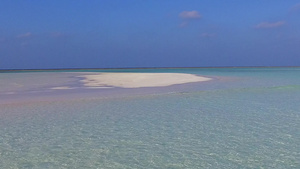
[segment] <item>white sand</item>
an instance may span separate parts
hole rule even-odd
[[[177,84],[181,84],[193,82],[199,82],[211,80],[211,78],[208,78],[195,75],[191,74],[177,73],[99,73],[101,74],[97,74],[80,76],[86,78],[82,81],[86,87],[110,87],[108,86],[127,88],[152,87],[157,87],[168,86]]]
[[[66,86],[62,86],[58,87],[54,87],[50,89],[57,90],[62,90],[69,89],[73,89],[73,88]]]

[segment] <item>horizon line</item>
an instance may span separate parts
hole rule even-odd
[[[208,67],[126,67],[108,68],[54,68],[36,69],[0,69],[0,72],[11,71],[11,72],[16,71],[44,71],[63,70],[108,70],[112,69],[116,70],[129,69],[189,69],[193,68],[197,69],[214,68],[295,68],[300,67],[300,66],[210,66],[212,67],[206,66]]]

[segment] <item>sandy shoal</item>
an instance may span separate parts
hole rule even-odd
[[[152,87],[160,87],[173,85],[177,84],[181,84],[195,82],[209,81],[212,78],[203,77],[191,74],[179,73],[100,73],[98,74],[87,75],[79,76],[84,78],[84,79],[80,81],[83,82],[85,87],[105,87],[109,86],[127,88]]]

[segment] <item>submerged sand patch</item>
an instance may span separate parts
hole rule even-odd
[[[195,82],[200,82],[207,81],[211,80],[211,78],[203,77],[192,74],[178,73],[100,73],[98,74],[87,75],[79,76],[84,78],[84,79],[80,81],[83,82],[85,87],[116,87],[129,88],[152,87],[160,87],[173,85],[177,84],[181,84]]]

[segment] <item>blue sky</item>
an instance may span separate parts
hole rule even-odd
[[[259,0],[247,1],[229,0],[223,1],[201,0],[93,0],[86,1],[82,0],[66,0],[62,1],[54,0],[1,0],[0,5],[0,69],[29,69],[52,68],[108,68],[131,67],[198,67],[221,66],[300,66],[300,0]]]

